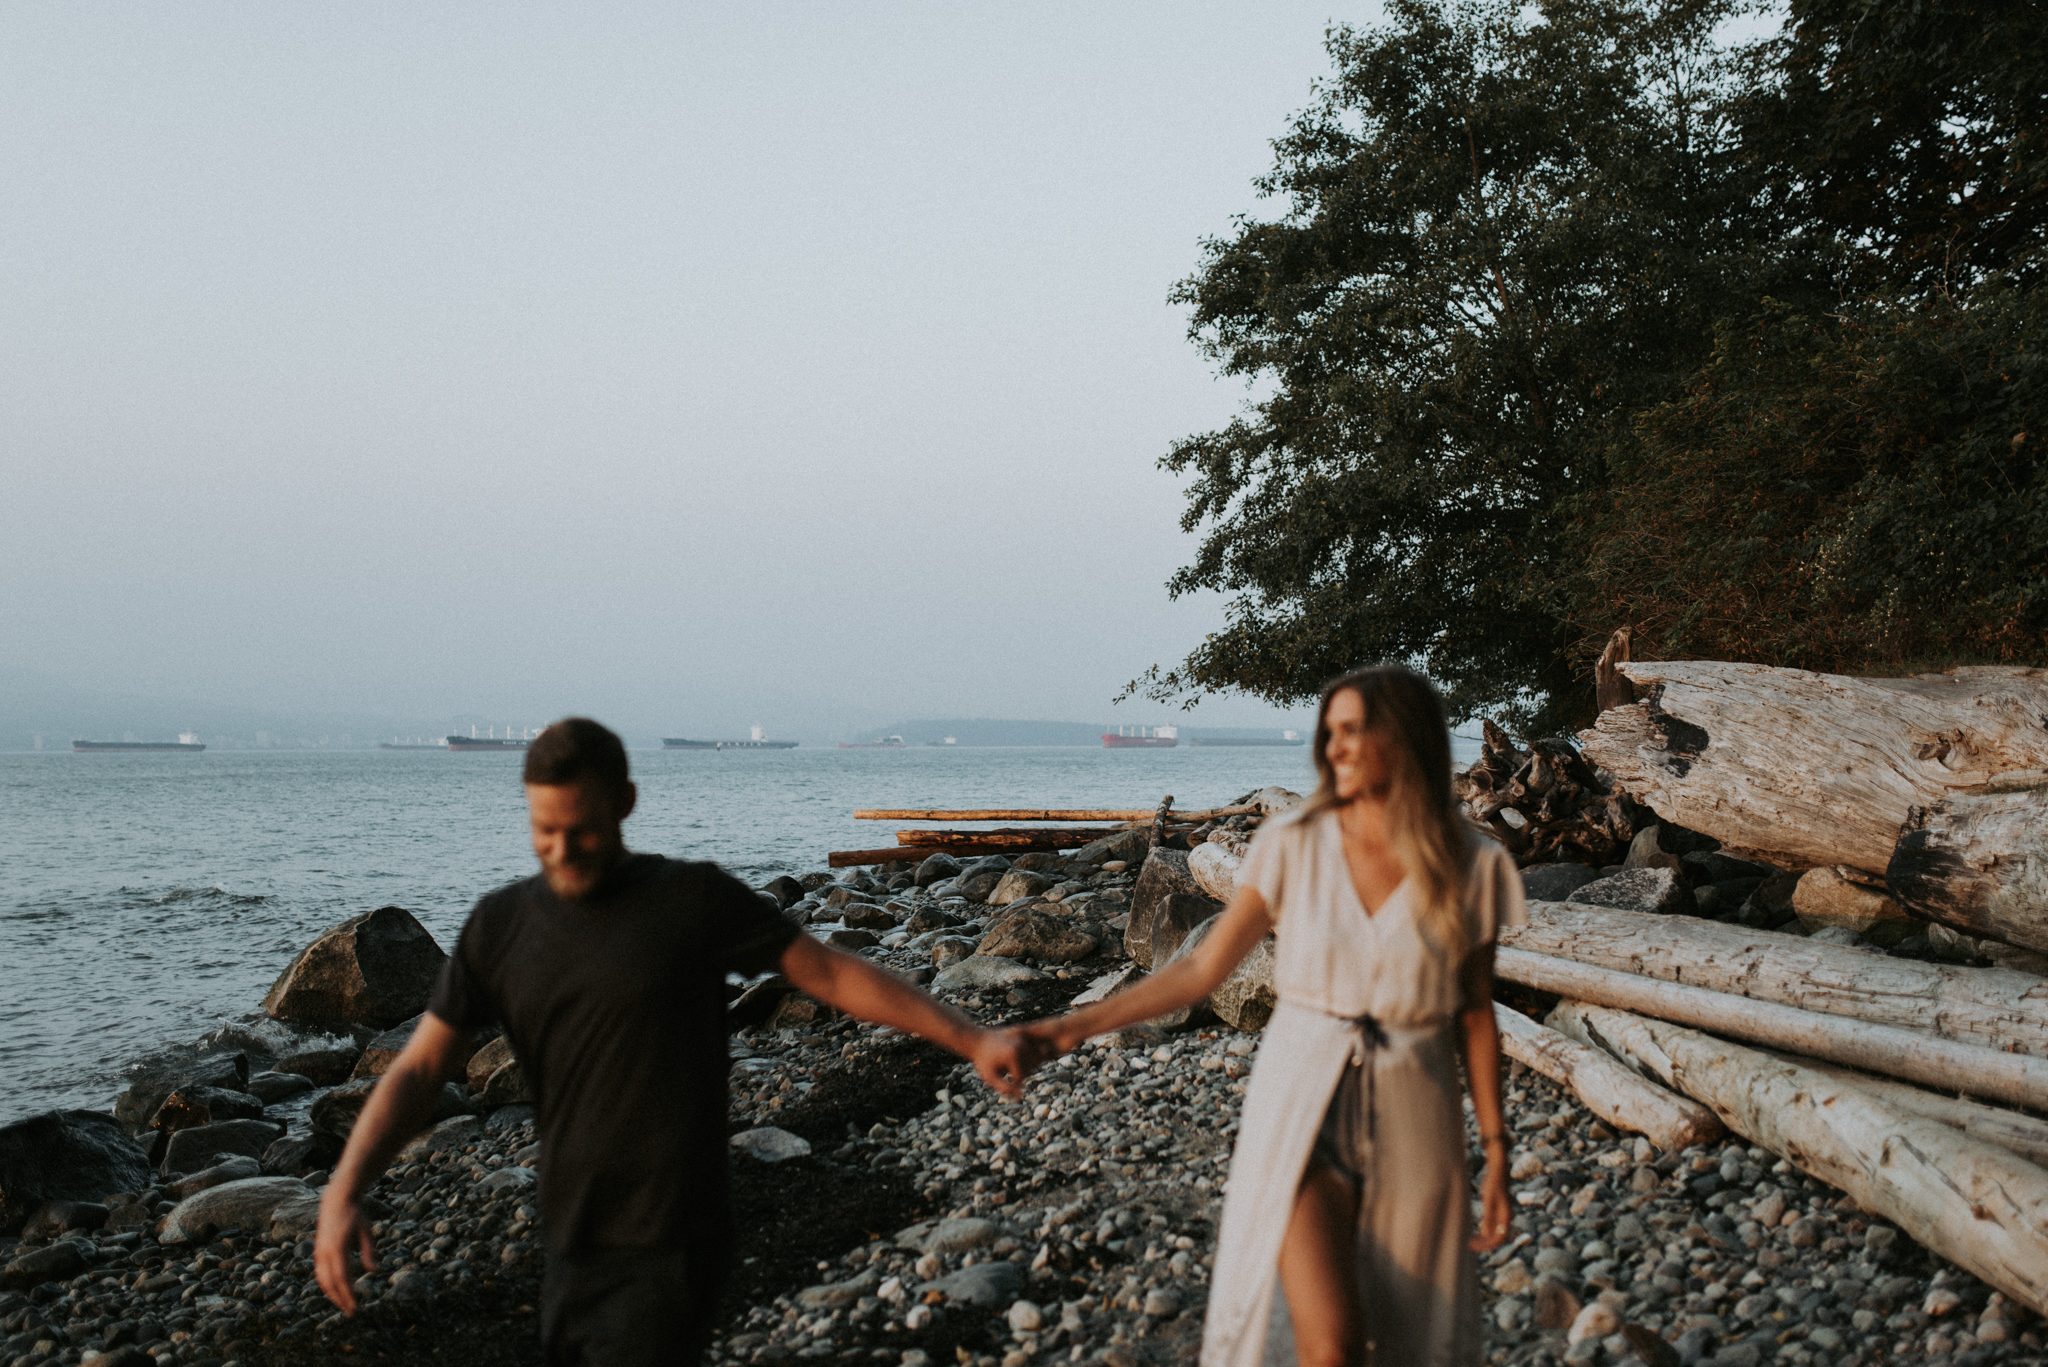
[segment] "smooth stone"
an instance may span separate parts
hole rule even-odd
[[[762,1162],[773,1163],[809,1156],[813,1150],[807,1140],[776,1127],[759,1127],[734,1134],[729,1141],[732,1147]]]
[[[424,1012],[447,956],[416,917],[402,908],[389,906],[344,921],[318,936],[285,968],[263,1000],[262,1009],[275,1019],[316,1023],[359,1022],[386,1030]]]
[[[1830,928],[1844,928],[1857,933],[1874,944],[1887,946],[1920,929],[1920,923],[1907,915],[1898,902],[1881,891],[1851,880],[1833,867],[1812,868],[1800,877],[1792,896],[1792,907],[1802,927],[1811,933]]]
[[[887,931],[896,929],[896,918],[886,908],[870,905],[857,905],[848,909],[841,918],[844,925],[856,930],[869,931]]]
[[[179,1130],[170,1136],[160,1168],[165,1175],[195,1173],[213,1165],[222,1158],[240,1155],[259,1160],[273,1142],[284,1134],[284,1126],[257,1119],[237,1119]]]
[[[976,1217],[960,1217],[916,1225],[898,1233],[895,1240],[898,1244],[922,1252],[942,1255],[963,1252],[992,1245],[1000,1235],[1000,1229],[993,1221]]]
[[[1044,1315],[1040,1306],[1031,1300],[1020,1299],[1010,1306],[1005,1319],[1013,1333],[1035,1333],[1043,1326]]]
[[[298,1179],[286,1177],[255,1177],[208,1188],[183,1200],[165,1217],[158,1242],[172,1244],[209,1240],[219,1230],[233,1228],[249,1232],[268,1230],[274,1210],[283,1203],[312,1196],[314,1190]]]
[[[249,1079],[246,1090],[266,1105],[277,1103],[313,1090],[316,1084],[311,1078],[301,1074],[273,1070],[256,1074]]]
[[[954,964],[938,974],[931,985],[936,991],[955,991],[964,989],[996,987],[1043,979],[1045,974],[1013,959],[977,953]]]
[[[263,1165],[258,1159],[243,1155],[236,1155],[164,1187],[168,1199],[179,1201],[198,1192],[233,1181],[245,1180],[263,1175]]]
[[[973,1265],[923,1285],[920,1289],[921,1296],[937,1290],[948,1300],[991,1309],[1003,1309],[1021,1293],[1025,1282],[1024,1269],[1004,1259]]]
[[[521,1062],[515,1058],[494,1070],[482,1088],[476,1091],[476,1100],[483,1106],[493,1108],[529,1106],[537,1100]]]

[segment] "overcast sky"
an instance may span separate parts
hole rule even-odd
[[[1165,297],[1237,214],[1274,212],[1250,187],[1327,62],[1320,43],[1332,17],[1370,23],[1377,11],[1265,0],[1257,4],[102,4],[0,6],[0,463],[0,635],[12,660],[86,687],[287,707],[539,720],[574,709],[649,728],[827,730],[922,714],[1165,721],[1157,705],[1108,707],[1121,685],[1152,662],[1173,663],[1223,619],[1220,600],[1168,602],[1162,583],[1190,555],[1180,482],[1154,465],[1171,440],[1227,422],[1248,391],[1214,376]],[[1197,722],[1261,725],[1279,712],[1241,699],[1205,705]]]

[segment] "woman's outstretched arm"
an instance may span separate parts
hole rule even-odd
[[[1086,1039],[1196,1003],[1213,991],[1273,927],[1265,902],[1256,888],[1240,887],[1211,930],[1191,954],[1155,972],[1134,987],[1076,1011],[1032,1023],[1023,1030],[1027,1038],[1038,1042],[1050,1057],[1066,1053]]]
[[[1507,1186],[1507,1141],[1499,1087],[1499,1040],[1492,1000],[1493,945],[1488,944],[1468,956],[1461,974],[1462,1002],[1460,1020],[1463,1028],[1466,1069],[1486,1162],[1482,1183],[1482,1213],[1471,1247],[1482,1252],[1498,1247],[1506,1238],[1512,1211]]]

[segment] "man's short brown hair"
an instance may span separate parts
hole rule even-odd
[[[526,750],[523,769],[523,783],[556,787],[585,782],[615,795],[622,794],[630,782],[627,753],[619,736],[596,721],[581,717],[569,717],[548,725]]]

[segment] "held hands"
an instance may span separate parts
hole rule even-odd
[[[317,1281],[324,1294],[345,1314],[353,1316],[356,1306],[349,1263],[352,1254],[359,1254],[364,1271],[375,1271],[377,1266],[369,1227],[357,1202],[343,1194],[339,1184],[330,1183],[323,1193],[317,1230],[314,1260]]]
[[[1011,1099],[1022,1098],[1024,1080],[1031,1074],[1069,1050],[1078,1042],[1065,1039],[1061,1030],[1062,1018],[1054,1017],[1032,1022],[1020,1028],[980,1030],[967,1056],[983,1082],[1001,1095]]]

